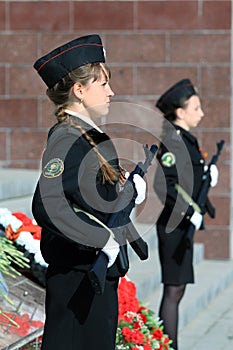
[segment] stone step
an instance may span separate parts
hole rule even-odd
[[[131,247],[129,247],[130,267],[129,275],[130,275],[132,279],[136,279],[139,283],[137,288],[139,298],[146,299],[151,292],[160,284],[160,265],[158,255],[158,243],[156,229],[155,225],[150,225],[138,223],[134,223],[138,231],[143,238],[148,244],[149,250],[149,257],[146,261],[141,261],[133,251]],[[197,243],[194,249],[194,264],[198,263],[204,259],[204,251],[203,244]]]
[[[153,248],[153,250],[149,244],[149,257],[146,261],[142,261],[134,254],[129,254],[130,260],[130,265],[129,276],[133,281],[137,282],[137,290],[139,300],[149,301],[151,296],[158,287],[159,289],[161,282],[161,275],[160,266],[157,247]],[[204,259],[203,244],[195,244],[194,251],[194,266],[198,265]]]
[[[6,208],[10,210],[12,212],[18,211],[22,212],[28,216],[30,217],[34,216],[32,214],[31,207],[32,195],[24,197],[23,197],[5,200],[4,201],[0,201],[0,208]]]
[[[187,325],[199,312],[206,308],[211,301],[212,301],[222,292],[233,282],[233,261],[229,260],[222,261],[212,260],[204,260],[196,266],[195,276],[196,282],[194,285],[189,285],[185,294],[184,299],[181,304],[181,308],[182,318],[180,324],[180,329]]]
[[[34,190],[39,174],[37,170],[23,169],[0,169],[0,200],[2,201],[7,199],[11,199],[15,198],[28,196],[32,194]]]
[[[233,350],[233,333],[232,329],[233,319],[233,297],[232,299],[233,282],[227,287],[220,294],[209,303],[207,307],[197,314],[197,316],[183,328],[179,335],[179,349],[184,350],[191,349],[206,350],[210,349],[215,350]]]
[[[25,169],[0,169],[0,208],[6,208],[13,212],[16,211],[20,211],[31,217],[32,217],[31,208],[31,202],[33,193],[39,176],[39,172],[35,170]]]
[[[229,284],[233,282],[233,261],[229,261],[203,260],[203,248],[200,244],[196,245],[194,249],[195,253],[194,266],[196,283],[192,285],[188,285],[183,299],[180,305],[179,328],[181,330],[196,317],[198,313],[207,307],[209,303],[215,299]],[[150,252],[150,257],[148,260],[141,262],[134,260],[131,263],[131,267],[129,273],[129,278],[136,283],[137,290],[137,296],[142,303],[152,309],[157,315],[162,293],[162,286],[160,282],[160,267],[158,257],[158,252],[156,249]]]

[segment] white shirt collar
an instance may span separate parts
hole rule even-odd
[[[65,109],[65,112],[84,121],[84,122],[88,124],[92,127],[99,131],[99,132],[103,133],[103,131],[94,123],[92,119],[88,117],[77,113],[68,109]]]

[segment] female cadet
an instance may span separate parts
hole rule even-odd
[[[100,37],[96,35],[87,35],[62,45],[36,61],[34,67],[48,87],[47,95],[54,105],[57,122],[50,130],[42,161],[42,172],[34,194],[32,208],[35,219],[42,228],[41,251],[45,261],[49,264],[46,279],[46,319],[42,346],[42,350],[115,350],[115,340],[118,316],[117,290],[119,277],[125,274],[119,268],[119,245],[112,232],[106,225],[118,196],[119,189],[125,180],[113,143],[107,135],[94,123],[93,118],[108,114],[110,99],[114,95],[109,85],[110,72],[105,64],[104,51]],[[104,291],[102,295],[95,294],[86,273],[93,265],[100,250],[104,252],[108,258],[108,268]],[[134,177],[137,191],[144,180]]]
[[[200,99],[197,91],[189,79],[183,79],[172,86],[157,100],[156,107],[164,114],[163,132],[161,145],[157,153],[159,164],[155,175],[154,184],[154,189],[164,206],[162,211],[156,224],[159,244],[159,254],[161,266],[163,289],[163,294],[160,306],[159,315],[164,323],[165,331],[173,341],[174,350],[178,349],[177,333],[178,331],[178,306],[184,294],[187,283],[194,283],[193,262],[193,243],[190,247],[186,246],[185,235],[190,224],[194,224],[196,231],[203,227],[203,216],[195,202],[197,199],[205,169],[205,162],[200,150],[197,139],[190,133],[190,129],[196,127],[202,119],[204,115],[201,105]],[[215,165],[211,166],[211,186],[216,186],[218,175],[218,171]]]

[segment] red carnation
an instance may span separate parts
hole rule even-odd
[[[141,327],[139,322],[134,322],[133,325],[134,329],[140,329]]]
[[[33,327],[38,328],[39,328],[43,327],[43,323],[40,321],[30,321],[29,315],[28,314],[18,315],[12,313],[8,313],[7,312],[0,314],[0,321],[3,325],[6,324],[9,328],[11,332],[17,334],[22,337],[28,335]]]
[[[147,318],[145,314],[140,314],[142,313],[139,314],[144,324],[147,322]]]
[[[18,219],[21,221],[22,221],[23,225],[32,225],[32,219],[26,216],[27,215],[21,212],[15,212],[11,214],[13,215]]]
[[[131,330],[131,329],[127,327],[123,327],[122,329],[122,333],[124,337],[127,342],[131,342],[138,345],[142,345],[144,340],[144,335],[140,332],[137,330]]]
[[[143,350],[153,350],[149,343],[146,343],[143,348]]]
[[[163,331],[159,328],[154,331],[152,336],[154,336],[152,337],[158,340],[162,338],[163,336]]]
[[[144,340],[144,336],[140,331],[136,330],[132,332],[131,337],[132,340],[131,341],[136,344],[141,345],[142,345]]]
[[[169,344],[170,340],[166,335],[164,338],[164,344]]]
[[[140,312],[144,310],[147,312],[148,310],[148,308],[144,306],[140,306],[139,310],[137,311]]]
[[[122,329],[122,333],[126,341],[129,342],[131,341],[131,330],[127,327],[123,327]]]

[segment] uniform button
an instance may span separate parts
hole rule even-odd
[[[185,212],[181,212],[181,216],[184,216],[185,214]]]
[[[187,216],[188,221],[190,218],[190,216]]]
[[[202,160],[201,158],[200,163],[203,164],[204,162],[203,158]]]

